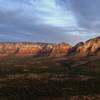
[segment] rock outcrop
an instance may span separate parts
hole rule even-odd
[[[76,45],[73,47],[72,48],[70,52],[71,55],[82,56],[90,56],[95,55],[99,56],[100,54],[100,37],[96,37],[98,38],[94,38],[87,41],[85,43],[81,42]]]
[[[53,57],[67,56],[71,48],[72,47],[68,44],[64,43],[59,43],[61,44],[48,44],[43,47],[42,50],[39,51],[37,56],[53,56],[51,57],[55,56]]]
[[[64,43],[58,44],[44,43],[26,43],[28,42],[24,43],[25,42],[21,43],[20,42],[18,43],[0,43],[0,56],[7,56],[11,55],[20,56],[47,56],[58,57],[67,55],[69,50],[70,50],[71,46],[68,44]]]

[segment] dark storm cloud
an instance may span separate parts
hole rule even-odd
[[[72,6],[71,5],[72,9],[72,10],[75,15],[77,20],[80,27],[83,27],[93,31],[94,32],[100,32],[100,12],[99,14],[100,10],[100,0],[71,0]]]
[[[100,14],[98,13],[100,9],[99,7],[100,1],[98,0],[88,0],[11,0],[3,1],[5,0],[0,0],[0,41],[34,41],[53,42],[59,42],[66,41],[72,43],[79,42],[77,41],[88,39],[86,38],[93,37],[87,34],[90,32],[96,32],[100,30],[99,28],[100,24],[100,19],[99,21]],[[85,35],[83,34],[80,33],[85,33]],[[98,35],[97,32],[96,35]],[[77,24],[78,22],[78,26]]]
[[[37,41],[47,41],[49,42],[48,40],[50,39],[50,42],[58,42],[57,41],[56,39],[55,41],[55,38],[53,37],[55,37],[58,37],[56,38],[57,39],[61,39],[63,42],[63,38],[65,40],[66,38],[60,33],[64,33],[65,31],[65,29],[64,28],[56,27],[48,25],[42,24],[42,26],[40,22],[39,24],[39,20],[41,20],[37,17],[34,17],[30,18],[26,16],[25,18],[25,16],[20,14],[20,12],[16,10],[17,11],[5,11],[5,12],[1,10],[0,11],[0,32],[1,36],[0,34],[1,39],[0,40],[3,41],[8,41],[10,37],[11,40],[16,40],[14,41],[18,40],[21,41],[22,39],[22,41],[26,40],[30,41],[28,40],[32,41],[32,37],[34,38],[35,36],[37,40],[38,39]],[[35,40],[36,42],[35,38],[33,41]]]

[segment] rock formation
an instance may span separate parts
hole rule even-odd
[[[71,55],[82,56],[90,56],[95,55],[99,56],[100,54],[100,37],[96,37],[98,38],[94,38],[87,41],[85,43],[81,42],[76,45],[73,47],[72,48],[70,52]]]
[[[42,50],[39,51],[37,56],[49,56],[54,57],[67,56],[71,48],[72,47],[68,44],[64,43],[59,43],[61,44],[48,44],[43,47]]]
[[[74,46],[73,47],[66,43],[55,44],[51,43],[37,43],[25,42],[21,42],[15,43],[17,42],[12,43],[14,42],[9,43],[1,42],[0,45],[0,56],[10,56],[8,55],[12,56],[10,55],[19,56],[33,56],[37,57],[42,56],[59,57],[66,56],[86,56],[97,55],[97,56],[99,55],[100,57],[100,37],[96,37],[98,38],[94,38],[87,41],[83,43],[84,42],[81,42],[79,43]]]
[[[20,56],[47,56],[58,57],[67,55],[68,52],[71,47],[69,44],[61,43],[62,44],[57,44],[43,43],[31,43],[25,42],[27,43],[22,43],[18,42],[20,43],[0,43],[0,56],[7,56],[11,55]]]

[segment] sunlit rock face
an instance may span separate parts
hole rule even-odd
[[[66,55],[67,56],[71,47],[71,46],[65,43],[60,43],[62,44],[58,44],[54,46],[50,55],[53,56],[53,55],[58,56],[62,56]]]
[[[91,39],[85,42],[86,43],[81,42],[76,45],[73,47],[72,47],[71,51],[71,55],[82,56],[96,55],[99,56],[100,54],[100,37],[96,37],[98,38]]]
[[[36,43],[26,42],[10,43],[0,43],[0,56],[28,56],[37,57],[44,56],[49,57],[47,56],[52,57],[56,57],[71,56],[88,56],[95,55],[100,56],[100,37],[96,37],[98,38],[91,39],[83,43],[84,42],[81,42],[77,44],[74,46],[73,47],[66,43],[52,44],[54,43]]]
[[[0,43],[0,54],[1,56],[10,55],[22,56],[35,55],[38,51],[42,49],[42,46],[36,44],[28,43]]]
[[[17,56],[50,56],[57,57],[64,56],[68,54],[69,50],[71,47],[69,44],[62,43],[60,44],[55,44],[41,43],[0,43],[0,56],[8,56],[12,55]]]
[[[67,56],[71,48],[71,46],[69,44],[65,43],[62,43],[58,44],[48,44],[44,46],[42,50],[38,53],[38,55],[45,56],[53,56],[51,57],[55,56],[53,57]]]

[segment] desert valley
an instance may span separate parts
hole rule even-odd
[[[71,44],[63,43],[56,44],[52,43],[42,43],[22,42],[1,42],[0,45],[0,100],[100,100],[100,37],[95,37],[97,38],[90,39],[85,42],[80,42],[74,46],[69,45]]]

